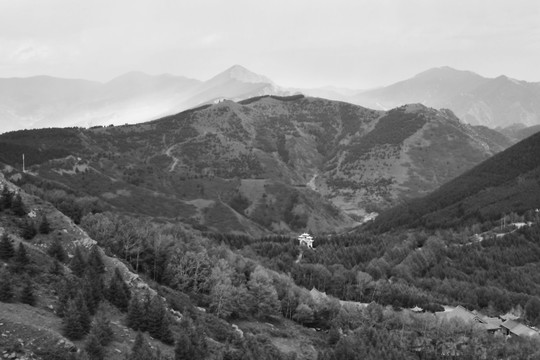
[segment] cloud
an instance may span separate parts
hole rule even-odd
[[[41,45],[31,44],[25,44],[21,45],[11,53],[10,58],[12,62],[19,63],[24,63],[34,61],[45,61],[50,59],[52,52],[50,48],[46,45],[40,44]]]
[[[223,38],[223,34],[219,33],[211,33],[200,38],[199,40],[199,44],[203,46],[213,46],[220,42]]]

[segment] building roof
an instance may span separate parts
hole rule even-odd
[[[449,320],[453,318],[457,318],[461,320],[466,322],[473,321],[478,322],[483,324],[487,323],[480,316],[474,313],[459,305],[452,310],[444,312],[437,312],[436,315],[440,318],[445,318]]]
[[[501,326],[507,329],[513,334],[519,336],[539,336],[539,333],[535,330],[529,327],[514,320],[505,320],[507,321],[503,322]]]

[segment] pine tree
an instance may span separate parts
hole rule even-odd
[[[156,295],[151,301],[146,317],[147,321],[147,329],[150,335],[155,338],[158,339],[167,344],[172,344],[174,341],[171,331],[169,327],[169,319],[167,315],[166,309],[163,303]]]
[[[11,283],[11,282],[8,277],[5,273],[0,273],[0,302],[11,302],[14,296],[13,289]]]
[[[13,199],[11,205],[11,209],[13,213],[17,216],[21,217],[27,214],[21,197],[18,193]]]
[[[99,247],[96,245],[94,246],[93,246],[88,259],[88,265],[93,268],[94,268],[97,273],[103,273],[105,272],[105,268],[101,255],[99,251]]]
[[[42,234],[49,234],[51,230],[51,228],[48,220],[45,214],[43,216],[39,225],[39,232]]]
[[[188,335],[183,331],[179,336],[176,343],[175,348],[175,360],[190,360],[195,358],[195,350],[192,345]]]
[[[194,326],[192,322],[189,318],[185,317],[181,323],[181,331],[175,347],[175,360],[200,360],[204,359],[208,351],[208,348],[203,330],[200,326]]]
[[[29,219],[23,219],[20,224],[21,234],[21,235],[24,239],[29,240],[33,239],[37,233],[33,221]]]
[[[89,267],[84,276],[83,282],[83,286],[82,291],[86,300],[90,313],[94,314],[101,301],[104,297],[104,287],[103,283],[102,276],[95,271],[94,268]]]
[[[129,304],[127,318],[127,323],[128,327],[132,328],[132,329],[137,331],[143,329],[143,324],[145,320],[145,315],[143,311],[141,303],[137,296],[133,296]]]
[[[80,291],[75,298],[75,303],[77,307],[79,319],[84,335],[88,333],[91,327],[91,315],[88,309],[87,303],[83,295]]]
[[[70,267],[74,274],[78,277],[82,277],[85,271],[86,267],[86,260],[85,260],[80,247],[78,246],[77,246],[73,257],[70,263]]]
[[[68,306],[69,304],[70,296],[68,292],[61,292],[57,303],[56,304],[55,308],[55,312],[58,316],[62,318],[66,316]]]
[[[63,324],[63,333],[68,339],[73,340],[79,340],[84,336],[85,332],[81,323],[79,311],[76,304],[75,300],[70,300],[68,303],[67,308],[64,315]]]
[[[90,333],[96,336],[102,346],[107,346],[112,340],[114,334],[109,320],[107,317],[105,312],[101,306],[96,314]]]
[[[129,360],[154,360],[155,357],[149,345],[141,332],[138,332],[136,336],[135,341],[133,345],[130,353],[128,357]]]
[[[21,293],[20,300],[21,302],[29,305],[34,306],[36,301],[31,283],[28,280]]]
[[[27,254],[26,249],[26,248],[22,242],[20,242],[14,257],[14,268],[16,272],[19,272],[24,270],[29,263],[30,261]]]
[[[99,339],[93,334],[91,332],[85,344],[85,348],[84,348],[89,360],[103,360],[105,355],[105,350],[101,344],[100,345]]]
[[[4,184],[0,198],[0,210],[7,209],[11,208],[12,205],[13,193],[9,191],[8,186]]]
[[[62,262],[66,261],[67,257],[67,255],[59,239],[55,238],[52,243],[47,250],[47,252],[50,256],[54,258],[60,262]]]
[[[6,233],[5,231],[0,240],[0,259],[5,260],[9,260],[10,258],[14,256],[14,248],[12,243],[8,236],[7,231]]]
[[[130,295],[129,288],[125,282],[118,268],[116,268],[113,276],[111,279],[108,287],[106,293],[107,300],[118,308],[122,311],[126,311],[128,307],[129,303]]]
[[[49,269],[49,273],[53,275],[62,275],[63,273],[63,268],[57,259],[54,259],[54,261],[50,268]]]

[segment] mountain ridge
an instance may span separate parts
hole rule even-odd
[[[470,71],[453,69],[447,66],[428,69],[410,78],[390,85],[367,90],[343,89],[333,87],[309,88],[287,88],[279,86],[267,77],[253,72],[240,65],[235,65],[204,81],[169,74],[149,75],[139,71],[128,72],[106,82],[57,78],[45,75],[26,78],[0,79],[0,118],[4,120],[0,126],[0,132],[11,131],[23,128],[120,125],[127,123],[138,123],[172,115],[187,109],[227,99],[238,101],[262,95],[288,96],[298,93],[352,103],[370,108],[386,110],[410,103],[421,103],[429,107],[450,109],[462,120],[473,125],[482,125],[494,128],[522,124],[529,126],[540,124],[540,83],[512,79],[502,75],[493,79],[484,77]],[[30,87],[29,93],[24,89]]]
[[[20,167],[20,153],[26,152],[29,173],[90,193],[117,207],[167,217],[183,217],[186,221],[212,228],[217,231],[241,231],[261,235],[261,226],[269,232],[287,232],[310,229],[317,232],[340,231],[353,226],[370,212],[386,208],[400,201],[427,193],[509,145],[510,140],[495,131],[477,128],[463,123],[449,110],[435,110],[419,104],[400,107],[387,112],[373,110],[347,103],[297,95],[288,97],[260,96],[239,102],[227,101],[201,107],[142,124],[86,129],[59,129],[22,131],[0,135],[0,161]],[[147,199],[152,193],[156,194],[154,200]]]

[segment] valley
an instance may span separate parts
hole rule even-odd
[[[540,323],[540,291],[538,287],[538,156],[538,133],[525,137],[519,128],[502,133],[486,127],[465,124],[451,111],[412,103],[386,111],[301,95],[286,96],[264,95],[235,102],[224,100],[141,124],[25,130],[0,134],[2,240],[0,244],[0,346],[3,357],[50,359],[135,359],[138,353],[149,359],[371,359],[472,358],[521,358],[540,353],[537,327]],[[314,235],[313,247],[299,244],[296,236],[304,231]],[[500,229],[501,218],[505,224],[528,224],[517,228]],[[31,322],[39,317],[41,326]]]

